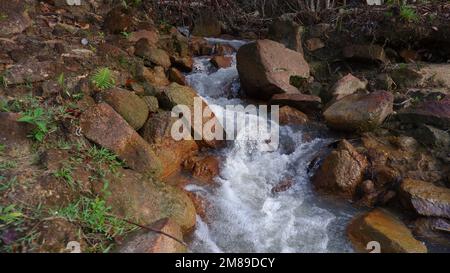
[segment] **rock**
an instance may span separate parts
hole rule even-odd
[[[0,1],[0,37],[8,37],[12,35],[21,33],[25,30],[32,25],[33,22],[29,16],[27,10],[25,1]]]
[[[142,98],[148,106],[149,110],[150,113],[154,113],[158,112],[159,106],[159,104],[157,98],[153,96],[144,96]]]
[[[110,11],[108,13],[105,18],[104,23],[104,29],[111,33],[120,34],[120,33],[128,30],[131,26],[133,21],[132,20],[132,15],[131,15],[129,10],[124,7],[120,5],[114,8]]]
[[[368,83],[360,80],[356,77],[349,73],[345,76],[336,82],[332,88],[332,94],[333,98],[335,101],[339,100],[348,95],[350,95],[361,89],[365,89]]]
[[[138,96],[130,91],[119,88],[115,88],[108,90],[101,93],[102,99],[107,103],[112,106],[114,110],[122,116],[128,123],[132,127],[136,130],[138,130],[143,126],[147,119],[149,114],[149,110],[147,104]]]
[[[270,100],[270,104],[272,105],[289,106],[301,111],[307,114],[315,113],[319,111],[321,106],[321,99],[317,96],[301,94],[300,92],[296,94],[277,94],[273,96]]]
[[[356,250],[363,252],[367,252],[373,249],[365,248],[368,247],[370,242],[378,242],[380,245],[380,249],[381,253],[426,253],[427,249],[425,245],[414,238],[409,229],[396,217],[387,211],[380,209],[376,209],[358,217],[351,222],[347,229],[347,233]]]
[[[420,73],[422,76],[425,83],[440,87],[449,88],[450,88],[450,80],[448,75],[450,75],[450,64],[427,64],[420,68]]]
[[[346,46],[343,50],[343,54],[345,58],[358,60],[365,61],[369,61],[377,63],[387,64],[389,61],[387,57],[383,48],[379,45],[375,45],[369,44],[371,45],[354,45]]]
[[[443,130],[450,130],[450,98],[445,98],[438,101],[435,100],[425,101],[413,106],[400,110],[396,116],[401,122],[405,123],[409,123],[418,125],[423,124],[428,124],[434,126]]]
[[[184,75],[177,69],[172,67],[169,71],[169,79],[171,82],[175,82],[181,85],[187,85],[186,83],[186,79]]]
[[[312,52],[322,48],[325,47],[325,43],[319,38],[311,38],[307,40],[306,41],[306,48],[310,51]]]
[[[173,220],[167,219],[163,219],[151,225],[151,228],[166,233],[163,234],[152,231],[143,230],[129,236],[125,242],[121,244],[115,252],[122,253],[183,253],[187,251],[187,247],[176,240],[182,241],[183,241],[183,235],[181,229]],[[177,239],[177,240],[167,236],[166,234],[172,236]]]
[[[292,76],[307,78],[309,77],[309,67],[301,53],[288,49],[281,44],[270,40],[258,40],[255,42],[244,45],[240,48],[237,54],[237,66],[242,86],[247,95],[254,98],[263,99],[268,99],[275,94],[283,93],[298,94],[298,90],[289,83]]]
[[[292,178],[288,178],[281,181],[275,186],[271,189],[271,193],[274,194],[287,191],[288,190],[294,185],[294,180],[293,182]]]
[[[269,27],[268,34],[269,39],[280,43],[284,45],[285,47],[298,52],[303,53],[302,43],[301,39],[303,31],[303,27],[298,24],[285,16],[286,17],[281,17],[276,19]]]
[[[144,176],[132,170],[124,169],[117,174],[108,176],[109,183],[108,188],[109,194],[105,194],[103,187],[103,183],[96,183],[94,191],[104,197],[108,206],[110,206],[114,215],[121,217],[125,217],[142,225],[150,225],[162,219],[169,218],[173,220],[176,224],[180,226],[183,232],[190,231],[195,226],[196,220],[196,214],[194,205],[188,196],[180,189],[171,186],[161,182],[148,179]]]
[[[209,55],[213,54],[214,50],[214,46],[209,44],[208,41],[203,38],[197,37],[192,37],[191,40],[190,46],[191,50],[195,56],[202,56]]]
[[[406,205],[411,206],[418,214],[426,216],[432,216],[450,218],[450,189],[448,188],[435,186],[432,183],[419,180],[405,179],[401,185],[401,193]]]
[[[150,44],[155,45],[158,43],[159,39],[159,35],[157,31],[155,30],[140,30],[138,31],[137,31],[130,33],[128,40],[133,43],[135,43],[141,39],[146,39]]]
[[[374,86],[375,89],[381,90],[385,90],[390,91],[394,89],[395,83],[393,79],[387,74],[383,73],[376,76]]]
[[[90,108],[81,115],[80,120],[80,124],[83,133],[87,138],[95,143],[112,151],[117,154],[120,159],[124,160],[129,167],[140,172],[159,177],[164,171],[164,167],[156,156],[155,151],[153,151],[148,143],[143,139],[139,135],[112,107],[105,103],[101,103]]]
[[[445,151],[446,150],[450,149],[450,134],[447,132],[425,124],[422,124],[417,127],[411,130],[411,135],[420,142],[425,145],[434,147],[439,148]]]
[[[157,66],[160,66],[166,69],[168,69],[171,65],[170,57],[169,56],[165,50],[157,48],[156,46],[152,45],[148,42],[148,40],[143,38],[138,41],[135,46],[135,55],[144,58],[144,60],[149,62]]]
[[[330,24],[322,23],[318,23],[320,24],[313,25],[309,27],[308,28],[308,32],[309,36],[317,38],[324,38],[331,29],[332,28]]]
[[[175,32],[172,33],[168,35],[165,35],[161,36],[158,43],[159,47],[167,51],[170,55],[179,57],[180,58],[184,58],[189,57],[191,53],[189,50],[189,38],[183,35],[175,29]]]
[[[418,67],[408,66],[397,66],[399,67],[395,67],[390,70],[389,74],[392,79],[397,87],[398,88],[403,88],[414,87],[422,85],[424,81],[423,75],[416,69]]]
[[[403,59],[404,61],[409,63],[414,62],[420,61],[420,56],[417,51],[409,49],[402,49],[399,54]]]
[[[221,32],[221,25],[217,18],[218,17],[213,14],[208,12],[202,12],[198,18],[197,17],[194,23],[194,27],[192,33],[194,36],[209,37],[215,37],[220,36]]]
[[[62,218],[57,218],[55,219],[47,220],[40,222],[36,228],[37,228],[39,236],[38,239],[38,247],[37,252],[42,253],[69,253],[72,251],[78,251],[83,252],[87,246],[87,245],[82,236],[82,232],[78,226]],[[75,242],[79,243],[79,250],[75,249],[68,249],[68,244],[71,242]]]
[[[214,56],[210,61],[215,67],[219,69],[222,68],[227,68],[231,66],[233,61],[232,57],[228,56]]]
[[[32,141],[28,136],[34,129],[33,125],[16,121],[20,118],[20,114],[12,113],[0,112],[0,142],[4,147],[2,154],[10,155],[15,157],[24,156],[31,152]]]
[[[284,106],[280,108],[279,113],[279,124],[282,125],[302,125],[308,122],[308,118],[306,114],[289,106]]]
[[[189,117],[191,121],[193,135],[194,139],[200,142],[201,144],[211,148],[216,148],[221,147],[224,143],[225,136],[223,136],[225,132],[213,113],[209,116],[202,117],[201,127],[203,127],[207,124],[212,124],[212,131],[220,133],[222,140],[217,139],[215,136],[209,136],[205,135],[205,128],[199,128],[194,124],[195,116],[194,117],[195,109],[195,99],[199,98],[198,102],[201,102],[202,110],[209,109],[208,105],[197,94],[193,89],[187,86],[182,86],[176,83],[172,83],[163,90],[164,91],[157,95],[160,107],[166,110],[171,111],[175,106],[182,105],[186,106],[189,108],[191,116]]]
[[[143,138],[149,143],[164,167],[164,171],[161,176],[163,177],[167,177],[181,170],[183,161],[191,157],[197,153],[198,147],[194,140],[183,140],[177,141],[172,137],[171,132],[172,127],[177,119],[172,117],[170,112],[162,112],[162,111],[151,115],[140,132]]]
[[[387,116],[393,112],[393,96],[390,92],[382,91],[376,91],[369,94],[355,94],[349,95],[336,102],[327,108],[323,114],[326,121],[329,126],[334,129],[348,131],[356,131],[360,132],[369,131],[381,125]]]
[[[55,76],[56,70],[55,63],[51,61],[44,61],[40,62],[34,59],[30,59],[22,63],[18,63],[9,68],[5,74],[4,80],[6,84],[11,85],[30,83],[39,82],[50,79]]]
[[[152,69],[150,69],[144,66],[142,66],[138,68],[137,73],[137,77],[139,80],[146,81],[156,87],[163,87],[169,85],[170,81],[167,78],[165,74],[164,69],[163,67],[158,66]]]
[[[450,231],[450,220],[445,219],[441,218],[427,217],[423,217],[416,220],[414,224],[414,228],[413,231],[414,235],[424,238],[428,241],[444,246],[448,247],[450,244],[450,237],[448,236]]]
[[[188,73],[193,71],[194,62],[191,56],[183,57],[171,56],[170,58],[173,66],[183,72],[187,72]]]
[[[347,198],[352,198],[358,186],[363,180],[365,171],[368,165],[368,162],[365,156],[358,153],[354,147],[347,140],[343,140],[339,142],[337,149],[333,150],[324,160],[318,171],[317,171],[312,180],[314,185],[319,189],[338,194]]]
[[[208,183],[212,183],[214,178],[219,175],[219,166],[220,164],[217,158],[213,156],[208,156],[201,158],[195,157],[191,158],[184,162],[184,167],[192,173],[193,177],[203,182]]]

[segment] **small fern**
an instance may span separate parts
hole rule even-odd
[[[415,10],[412,8],[408,6],[402,6],[400,9],[400,16],[406,21],[416,22],[419,18]]]
[[[99,68],[92,78],[92,81],[98,89],[102,90],[111,88],[115,85],[115,81],[109,68]]]

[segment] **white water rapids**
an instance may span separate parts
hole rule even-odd
[[[253,134],[252,130],[244,130],[238,133],[237,140],[218,152],[222,159],[220,176],[215,179],[219,187],[207,188],[191,185],[187,186],[187,190],[200,194],[210,204],[207,224],[198,216],[196,230],[190,243],[190,250],[194,252],[351,252],[352,249],[345,235],[345,227],[356,211],[348,204],[322,196],[318,196],[311,187],[307,169],[309,163],[320,149],[332,141],[316,129],[302,127],[281,126],[280,131],[280,147],[274,152],[264,152],[257,148],[262,141],[252,141],[249,134]],[[234,56],[234,62],[231,68],[215,70],[211,65],[208,57],[195,58],[195,70],[187,76],[188,83],[208,102],[217,117],[222,118],[225,105],[246,104],[236,96],[239,89],[239,81]],[[292,177],[295,185],[287,191],[275,194],[271,192],[272,188],[288,177]],[[245,42],[208,39],[212,43],[227,43],[237,48]],[[247,116],[251,122],[256,118]],[[226,120],[232,118],[227,115]]]

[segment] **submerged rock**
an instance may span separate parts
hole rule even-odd
[[[409,229],[396,217],[387,211],[380,209],[376,209],[372,211],[356,218],[351,222],[347,229],[347,233],[356,250],[363,252],[368,252],[373,249],[367,249],[371,244],[369,243],[374,242],[379,244],[381,253],[427,253],[427,247],[422,243],[414,238]]]
[[[450,189],[448,188],[435,186],[431,183],[423,181],[410,179],[405,179],[401,185],[401,191],[405,204],[412,207],[417,213],[426,216],[432,216],[450,218]]]
[[[385,119],[393,110],[393,103],[394,97],[390,92],[382,91],[376,91],[369,94],[357,94],[349,95],[336,102],[327,108],[323,114],[326,121],[329,126],[335,129],[347,131],[356,131],[360,132],[372,130],[382,124]]]
[[[363,180],[365,171],[368,165],[368,162],[365,156],[358,153],[354,147],[346,140],[339,141],[338,147],[327,156],[318,170],[312,179],[313,184],[319,189],[320,189],[343,196],[347,198],[352,198],[358,186]]]
[[[163,234],[152,231],[143,230],[129,236],[126,241],[119,245],[118,249],[114,252],[123,253],[183,253],[187,251],[187,247],[178,241],[183,241],[183,235],[180,227],[171,219],[163,219],[151,225],[151,228],[166,233]],[[164,234],[172,236],[172,238]]]
[[[242,46],[237,53],[237,66],[242,86],[247,95],[254,98],[263,99],[268,99],[274,95],[282,93],[299,94],[298,89],[290,84],[290,80],[292,76],[304,78],[309,78],[309,67],[301,53],[289,49],[279,43],[269,40],[256,40],[258,41]]]

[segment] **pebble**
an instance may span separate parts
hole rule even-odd
[[[88,39],[84,38],[81,40],[81,44],[85,46],[88,45],[89,42]]]

